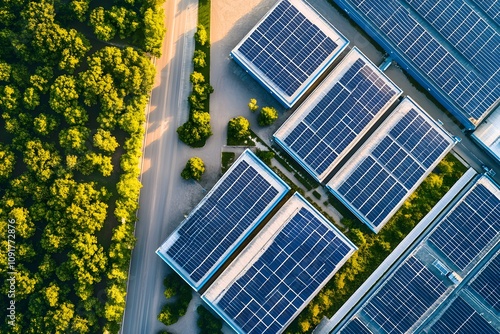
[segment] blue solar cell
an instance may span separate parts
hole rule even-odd
[[[194,285],[211,272],[219,261],[225,252],[231,251],[235,244],[247,230],[257,223],[257,219],[266,207],[274,205],[276,201],[284,193],[284,189],[278,190],[265,179],[266,175],[262,174],[245,160],[239,160],[230,172],[219,182],[205,199],[182,224],[175,235],[175,239],[165,252],[172,262],[178,267],[183,269]]]
[[[338,193],[345,198],[351,208],[361,213],[372,226],[379,227],[382,222],[387,219],[387,215],[397,207],[412,188],[416,186],[427,170],[438,161],[439,157],[451,147],[449,137],[431,127],[431,123],[412,107],[400,120],[394,123],[388,134],[382,137],[379,142],[365,152],[366,157],[338,187]]]
[[[475,310],[462,298],[458,296],[440,317],[431,327],[433,333],[446,334],[467,334],[471,333],[492,334],[498,334],[498,332]]]
[[[266,17],[246,40],[253,40],[257,45],[259,52],[269,54],[274,61],[266,62],[267,57],[257,55],[246,41],[240,46],[239,51],[267,76],[269,80],[291,97],[310,76],[337,48],[337,44],[323,33],[315,24],[311,22],[290,3],[284,0]],[[279,70],[287,67],[287,71],[294,75],[287,75]]]
[[[244,275],[233,282],[215,305],[232,319],[245,333],[275,333],[283,329],[284,325],[290,320],[298,309],[304,306],[304,302],[345,257],[338,257],[338,248],[342,246],[349,252],[352,248],[334,234],[327,234],[331,231],[304,207],[295,213],[273,240],[272,244],[260,254],[258,259],[252,264],[247,273],[253,268],[254,275]],[[330,261],[334,254],[339,258],[334,261]],[[236,308],[240,309],[237,313],[232,310]],[[280,260],[277,254],[283,255]]]
[[[387,101],[399,93],[385,84],[374,85],[375,81],[382,77],[380,73],[371,69],[363,70],[369,66],[362,58],[358,58],[346,71],[339,80],[309,112],[301,122],[282,141],[295,153],[296,157],[304,161],[309,167],[315,177],[325,172],[335,159],[339,155],[349,146],[375,117],[382,112]],[[383,96],[387,96],[386,102],[371,106],[369,101],[379,101]],[[366,75],[373,75],[373,79],[366,79]],[[347,90],[344,86],[350,87],[351,91]]]
[[[369,300],[362,308],[361,312],[365,314],[368,319],[370,319],[385,331],[391,333],[404,333],[444,294],[447,289],[445,285],[426,268],[419,260],[414,257],[409,257],[395,270],[393,275],[385,281],[381,287]]]
[[[500,312],[500,281],[498,278],[500,271],[500,257],[497,252],[497,254],[494,259],[484,267],[481,273],[474,279],[470,285],[473,290],[477,292],[486,302],[498,312]]]
[[[462,271],[500,234],[500,222],[497,217],[500,217],[500,199],[481,184],[477,184],[460,202],[441,222],[429,237],[429,241],[442,252],[453,263]]]
[[[433,93],[452,101],[457,101],[451,111],[465,119],[481,119],[500,97],[500,72],[498,68],[500,34],[483,16],[479,11],[465,0],[456,0],[392,1],[382,8],[376,0],[337,0],[337,2],[350,4],[357,11],[363,14],[362,20],[374,26],[381,38],[390,42],[397,52],[401,53],[431,85],[435,85],[439,89],[432,89]],[[498,1],[475,1],[497,24],[500,19],[500,13]],[[408,3],[420,16],[415,15],[408,11],[404,2]],[[440,38],[446,39],[446,43],[439,43]],[[462,84],[458,84],[456,80],[462,80]],[[419,20],[427,21],[421,24]]]

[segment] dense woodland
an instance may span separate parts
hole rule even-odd
[[[0,333],[116,333],[123,315],[128,269],[134,241],[133,233],[140,187],[138,166],[144,132],[145,110],[156,72],[149,57],[159,56],[164,33],[162,0],[117,0],[104,2],[87,0],[56,0],[50,1],[6,0],[0,2],[0,236],[2,254],[7,254],[7,220],[15,221],[15,326],[7,323],[8,318],[2,317]],[[11,302],[7,297],[9,272],[7,256],[0,256],[1,306]]]

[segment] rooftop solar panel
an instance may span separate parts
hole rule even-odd
[[[282,126],[274,135],[278,143],[297,160],[315,178],[322,181],[342,158],[361,138],[399,96],[402,92],[356,48],[353,49],[336,68]]]
[[[483,317],[462,298],[458,296],[451,304],[431,328],[432,334],[471,334],[476,333],[487,334],[498,334],[499,332],[492,327]]]
[[[500,25],[500,3],[496,0],[475,0],[474,3],[478,5],[487,15],[499,25]]]
[[[291,107],[312,83],[333,61],[347,45],[348,41],[332,26],[328,23],[311,7],[306,3],[299,0],[280,0],[257,25],[235,48],[231,53],[234,59],[250,72],[258,81],[266,87],[287,107]]]
[[[409,330],[440,297],[443,296],[447,289],[445,285],[415,257],[411,256],[405,260],[371,297],[369,301],[364,305],[361,311],[365,317],[378,326],[384,331],[388,333],[404,333]]]
[[[462,271],[468,269],[469,265],[494,244],[498,242],[500,237],[500,191],[485,177],[483,177],[472,187],[448,213],[442,220],[438,227],[430,234],[429,239],[430,243],[445,255],[447,259],[453,263],[456,267]]]
[[[500,251],[495,256],[483,269],[470,285],[471,288],[475,291],[492,307],[498,312],[500,312]]]
[[[350,256],[356,248],[351,242],[298,194],[294,194],[251,242],[209,288],[202,297],[209,305],[239,333],[275,334],[281,333]]]
[[[454,145],[454,139],[442,129],[419,107],[410,98],[405,98],[374,134],[341,169],[327,185],[331,192],[336,196],[366,224],[374,231],[378,232],[403,203]]]
[[[378,0],[334,0],[350,13],[355,20],[359,23],[400,62],[409,69],[412,75],[418,80],[468,128],[476,127],[500,101],[500,68],[497,63],[500,58],[500,34],[497,26],[484,17],[477,9],[465,0],[426,0],[389,0],[382,7]],[[494,8],[488,15],[494,14],[498,19],[498,9],[485,3],[483,7]]]
[[[185,279],[195,290],[199,289],[215,272],[236,248],[286,193],[290,188],[270,170],[250,151],[246,150],[238,159],[190,214],[159,248],[156,253]]]

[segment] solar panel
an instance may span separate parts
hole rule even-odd
[[[302,84],[314,81],[317,71],[323,71],[336,56],[349,43],[333,27],[325,22],[314,10],[304,3],[294,0],[281,0],[259,23],[231,53],[238,60],[242,61],[257,78],[263,77],[262,83],[278,92],[279,97],[285,99],[285,104],[288,108],[296,99],[296,95],[304,88]]]
[[[425,0],[395,0],[389,1],[382,7],[378,0],[335,0],[340,4],[345,4],[362,14],[362,25],[367,22],[375,29],[379,38],[389,42],[396,52],[400,53],[408,64],[418,71],[417,79],[423,78],[432,86],[437,88],[430,91],[452,106],[451,110],[465,125],[469,126],[468,122],[476,125],[500,99],[500,68],[498,67],[500,36],[499,32],[472,7],[464,0]],[[492,9],[489,14],[498,19],[498,5],[490,6],[488,1],[481,6]],[[408,11],[408,3],[414,11]]]
[[[415,322],[445,293],[447,287],[415,257],[411,256],[404,261],[399,268],[395,270],[392,276],[388,278],[363,307],[361,311],[365,317],[378,326],[384,331],[388,333],[404,333],[412,327]]]
[[[340,331],[340,334],[372,334],[372,331],[369,330],[364,323],[363,323],[357,318],[353,318],[355,319],[350,320],[348,324]]]
[[[500,253],[497,252],[493,260],[486,265],[478,276],[474,279],[470,285],[471,288],[476,292],[492,307],[498,312],[500,312],[500,281],[499,277],[500,273]]]
[[[374,231],[378,232],[396,210],[434,167],[453,145],[453,139],[433,122],[412,100],[406,98],[378,130],[357,153],[338,173],[336,177],[329,182],[328,187],[338,197],[363,221]]]
[[[275,134],[278,143],[303,165],[310,174],[320,181],[325,178],[334,166],[374,123],[401,93],[358,49],[354,48],[344,59],[334,72],[323,82],[311,96]]]
[[[496,0],[477,0],[473,2],[476,4],[484,10],[486,14],[498,24],[500,25],[500,3]]]
[[[479,181],[456,205],[442,220],[438,227],[433,231],[428,240],[438,249],[456,266],[461,270],[465,270],[479,255],[493,243],[497,242],[500,236],[500,199],[497,191],[493,192],[490,187],[483,183],[488,181]]]
[[[440,334],[470,334],[474,333],[489,334],[498,334],[499,332],[492,327],[483,317],[462,298],[458,296],[431,328],[433,333]]]
[[[277,203],[290,188],[262,163],[251,151],[246,150],[191,213],[156,252],[197,291],[242,241]]]
[[[203,297],[237,332],[244,333],[271,334],[281,333],[349,257],[355,249],[354,245],[350,242],[318,212],[299,195],[295,194],[277,213],[272,219],[208,290]]]

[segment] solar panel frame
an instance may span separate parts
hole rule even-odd
[[[500,251],[499,249],[492,259],[488,263],[484,265],[480,272],[473,278],[469,284],[470,289],[483,298],[485,302],[499,313],[500,313],[500,281],[499,277],[500,273]]]
[[[404,333],[409,331],[417,321],[421,321],[426,315],[429,309],[434,305],[449,291],[447,286],[436,276],[418,259],[412,255],[410,255],[400,263],[370,296],[363,304],[358,311],[361,317],[375,326],[381,328],[379,332],[398,333]]]
[[[431,327],[431,333],[440,334],[467,334],[471,333],[492,334],[498,334],[499,332],[489,324],[487,320],[482,317],[479,312],[470,305],[460,296],[459,296],[449,304],[449,305],[439,316]]]
[[[295,193],[207,290],[201,298],[238,333],[247,333],[250,326],[250,333],[281,333],[330,279],[352,254],[358,248],[299,194]],[[310,236],[298,247],[290,240],[296,240],[301,232]],[[329,252],[329,257],[323,257],[328,247],[335,247],[335,254]],[[334,269],[318,273],[328,262]],[[259,316],[259,308],[276,321],[271,322],[267,316]],[[237,322],[237,318],[248,319],[246,324],[240,326]],[[253,279],[244,282],[244,287],[238,286],[239,282],[249,276]],[[271,290],[261,291],[264,285],[273,286]],[[307,253],[301,253],[300,249],[308,249]],[[267,320],[267,325],[258,327]],[[313,276],[319,280],[310,281]],[[259,304],[260,299],[266,302]],[[338,252],[340,257],[334,256]],[[282,251],[275,252],[278,248]],[[269,267],[267,271],[262,270]]]
[[[335,167],[398,98],[402,93],[401,89],[397,86],[366,57],[358,48],[354,47],[337,66],[274,134],[275,141],[288,153],[312,176],[318,181],[322,182]],[[361,75],[362,69],[366,74]]]
[[[410,98],[406,97],[387,118],[377,130],[363,145],[354,156],[349,159],[328,183],[326,187],[331,192],[342,202],[365,224],[377,234],[406,200],[456,143],[456,139],[449,134]],[[427,135],[435,140],[439,140],[439,145],[433,146],[434,151],[427,151],[430,145],[426,143],[422,144]],[[399,134],[408,132],[410,136],[403,138]],[[413,134],[411,129],[414,123],[417,127]]]
[[[291,108],[317,79],[341,53],[350,42],[318,12],[306,2],[298,0],[281,0],[272,7],[268,12],[232,50],[230,56],[287,108]],[[276,66],[280,60],[272,56],[262,57],[256,62],[254,57],[269,47],[272,53],[282,55],[291,61],[295,61],[297,65],[286,66]],[[253,39],[262,36],[260,30],[269,30],[268,38],[260,38],[261,46]],[[284,10],[294,10],[294,15],[282,15]],[[307,20],[299,24],[294,20],[303,18]],[[299,37],[310,34],[314,30],[314,34],[305,39]],[[276,47],[273,43],[275,39],[280,45]],[[310,57],[314,52],[318,53],[317,57]],[[286,27],[291,24],[294,32]],[[264,66],[267,59],[271,59],[268,65]],[[337,45],[330,53],[333,46],[330,42]],[[292,69],[300,65],[300,69]],[[270,72],[274,77],[269,77]]]
[[[162,244],[155,252],[197,292],[258,225],[291,188],[282,180],[252,152],[247,148],[191,212]],[[242,211],[238,204],[242,200],[250,200],[247,206],[252,206],[247,210]],[[232,189],[239,185],[246,187],[252,184],[250,191],[245,192],[245,188],[239,189],[234,188],[237,193],[231,194]],[[232,224],[221,225],[219,220],[227,218]],[[217,228],[208,234],[203,231],[211,228]],[[202,249],[211,252],[204,258]],[[247,172],[253,176],[252,181],[246,178]],[[258,188],[262,183],[266,188]],[[193,250],[191,257],[188,250]]]
[[[453,264],[455,270],[463,274],[468,273],[482,255],[500,241],[500,223],[494,219],[500,216],[500,189],[486,176],[482,174],[477,180],[441,218],[439,223],[429,234],[427,239],[430,245],[441,252],[450,264]],[[483,197],[488,195],[488,201]],[[478,208],[474,208],[478,203],[480,204]]]

